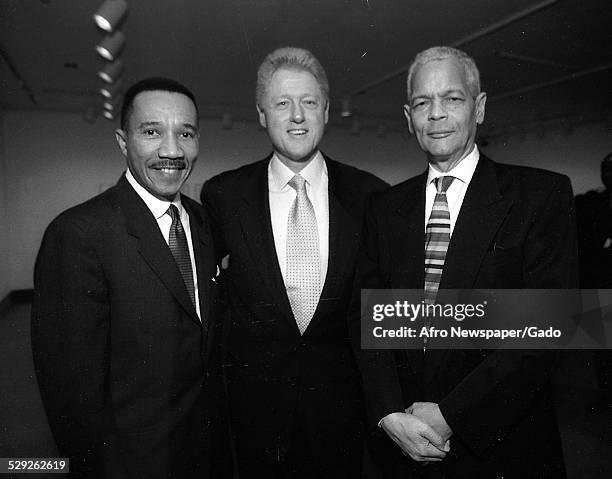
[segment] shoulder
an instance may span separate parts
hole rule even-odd
[[[82,203],[68,209],[64,211],[52,220],[46,230],[46,235],[54,235],[68,238],[77,236],[85,238],[86,237],[94,239],[102,237],[108,229],[108,225],[113,225],[113,217],[119,209],[117,203],[116,186]]]
[[[390,185],[375,175],[364,170],[333,160],[326,156],[325,159],[329,177],[333,181],[337,183],[336,187],[349,187],[357,189],[367,195],[378,191],[382,191],[388,189]]]
[[[570,187],[570,180],[568,176],[563,174],[540,168],[499,163],[491,160],[486,157],[482,157],[485,164],[490,165],[494,168],[498,179],[502,184],[507,184],[511,182],[520,186],[534,190],[551,188],[555,186],[560,187]]]
[[[415,197],[424,192],[424,187],[428,173],[425,172],[392,186],[385,190],[376,193],[372,195],[371,203],[377,207],[386,206],[392,206],[402,204],[405,202],[407,197]]]
[[[269,157],[266,159],[251,163],[235,169],[223,172],[211,178],[205,182],[203,188],[208,191],[213,192],[221,189],[226,189],[232,186],[237,186],[252,180],[254,175],[263,174],[267,171],[267,166],[269,161]]]

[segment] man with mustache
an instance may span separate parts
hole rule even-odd
[[[414,134],[428,161],[428,170],[374,197],[367,208],[363,247],[357,269],[356,283],[359,288],[421,289],[426,303],[435,302],[439,289],[564,289],[577,287],[577,256],[575,219],[570,181],[566,176],[539,169],[500,164],[488,159],[475,144],[477,126],[484,121],[486,93],[481,91],[479,73],[474,60],[465,53],[450,47],[434,47],[418,54],[409,69],[405,113],[410,132]],[[551,379],[556,357],[551,351],[436,350],[432,349],[397,351],[360,351],[359,319],[357,314],[351,328],[356,350],[360,353],[364,387],[372,412],[372,425],[383,429],[379,460],[388,478],[420,477],[431,478],[557,478],[565,476],[561,445],[552,402]]]
[[[203,186],[202,201],[210,210],[223,236],[223,253],[229,254],[229,268],[222,274],[230,304],[226,368],[232,426],[241,478],[356,478],[361,476],[363,408],[361,388],[348,337],[346,314],[350,297],[364,202],[369,193],[386,188],[386,184],[371,174],[332,160],[319,150],[329,112],[329,85],[324,69],[311,52],[300,48],[280,48],[269,54],[258,68],[256,98],[260,124],[267,130],[274,152],[265,159],[215,177]]]
[[[32,315],[32,346],[41,395],[60,455],[70,458],[71,477],[96,478],[206,478],[215,476],[212,447],[224,448],[223,440],[216,437],[217,402],[221,388],[216,364],[217,318],[221,306],[216,281],[216,252],[207,216],[201,205],[178,193],[196,162],[199,147],[198,113],[194,95],[186,87],[171,79],[149,78],[134,84],[125,94],[121,115],[121,127],[115,132],[118,145],[127,162],[127,170],[115,186],[96,197],[59,215],[46,230],[35,268],[35,291]]]

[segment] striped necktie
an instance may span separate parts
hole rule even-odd
[[[296,190],[296,197],[289,212],[287,230],[287,254],[286,287],[288,298],[300,333],[304,334],[314,314],[318,303],[321,290],[320,285],[319,242],[315,212],[312,204],[307,195],[304,178],[297,174],[287,183]]]
[[[446,192],[455,178],[452,176],[443,176],[434,179],[437,192],[435,197],[431,214],[426,227],[425,242],[425,266],[424,299],[425,303],[430,304],[436,303],[435,302],[441,278],[450,239],[450,214],[447,199]]]
[[[174,257],[186,287],[187,291],[192,302],[195,307],[195,290],[193,274],[186,235],[181,222],[178,209],[173,203],[168,208],[167,213],[172,219],[169,237],[169,247]]]

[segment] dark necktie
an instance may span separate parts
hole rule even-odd
[[[177,207],[172,203],[166,212],[172,219],[169,237],[169,246],[177,264],[187,290],[192,302],[195,307],[195,290],[193,274],[186,235],[182,225]]]

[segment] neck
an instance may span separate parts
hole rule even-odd
[[[307,166],[312,162],[316,155],[319,150],[316,150],[308,156],[298,160],[293,160],[286,157],[275,151],[277,158],[294,173],[299,173]]]
[[[452,155],[448,157],[441,158],[428,155],[427,158],[430,165],[436,170],[440,172],[445,173],[453,169],[465,158],[474,150],[475,147],[473,143],[470,147],[465,150],[462,154],[458,156]]]

